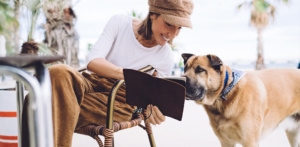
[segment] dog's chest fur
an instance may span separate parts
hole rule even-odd
[[[222,137],[222,138],[232,140],[232,139],[236,140],[240,140],[242,136],[242,132],[239,130],[241,129],[241,125],[239,121],[238,122],[239,115],[243,113],[244,112],[239,112],[237,111],[242,109],[236,109],[241,101],[235,98],[230,97],[236,94],[236,91],[237,93],[239,89],[238,85],[237,87],[234,87],[228,95],[226,100],[221,98],[221,97],[217,99],[213,105],[203,105],[208,115],[210,122],[210,124],[212,127],[217,136]],[[236,121],[231,121],[233,120],[238,120]]]

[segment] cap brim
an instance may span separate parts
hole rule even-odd
[[[180,17],[172,15],[162,14],[161,15],[163,19],[163,20],[172,25],[181,27],[185,27],[192,28],[192,24],[190,20],[190,18],[184,17]]]

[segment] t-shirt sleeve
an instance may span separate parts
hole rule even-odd
[[[106,58],[111,49],[118,32],[118,28],[120,21],[120,15],[116,15],[112,17],[111,17],[107,23],[100,37],[89,52],[86,58],[86,64],[87,66],[89,62],[96,58]]]

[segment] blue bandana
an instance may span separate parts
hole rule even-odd
[[[228,77],[228,73],[226,70],[226,76],[224,84],[224,87],[221,93],[220,97],[226,100],[226,97],[225,97],[233,88],[238,82],[246,73],[246,72],[241,71],[233,69],[232,70],[232,75],[233,79],[231,83],[226,87],[225,87],[227,83]]]

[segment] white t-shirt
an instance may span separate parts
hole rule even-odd
[[[164,46],[157,45],[151,48],[145,47],[138,42],[135,37],[132,25],[133,20],[132,16],[119,14],[114,16],[109,20],[104,29],[100,37],[91,50],[87,56],[86,60],[87,64],[92,60],[96,58],[104,58],[108,61],[118,66],[129,69],[133,69],[137,70],[142,68],[148,65],[150,65],[156,69],[158,73],[158,77],[171,76],[174,60],[174,55],[169,44],[166,43]]]

